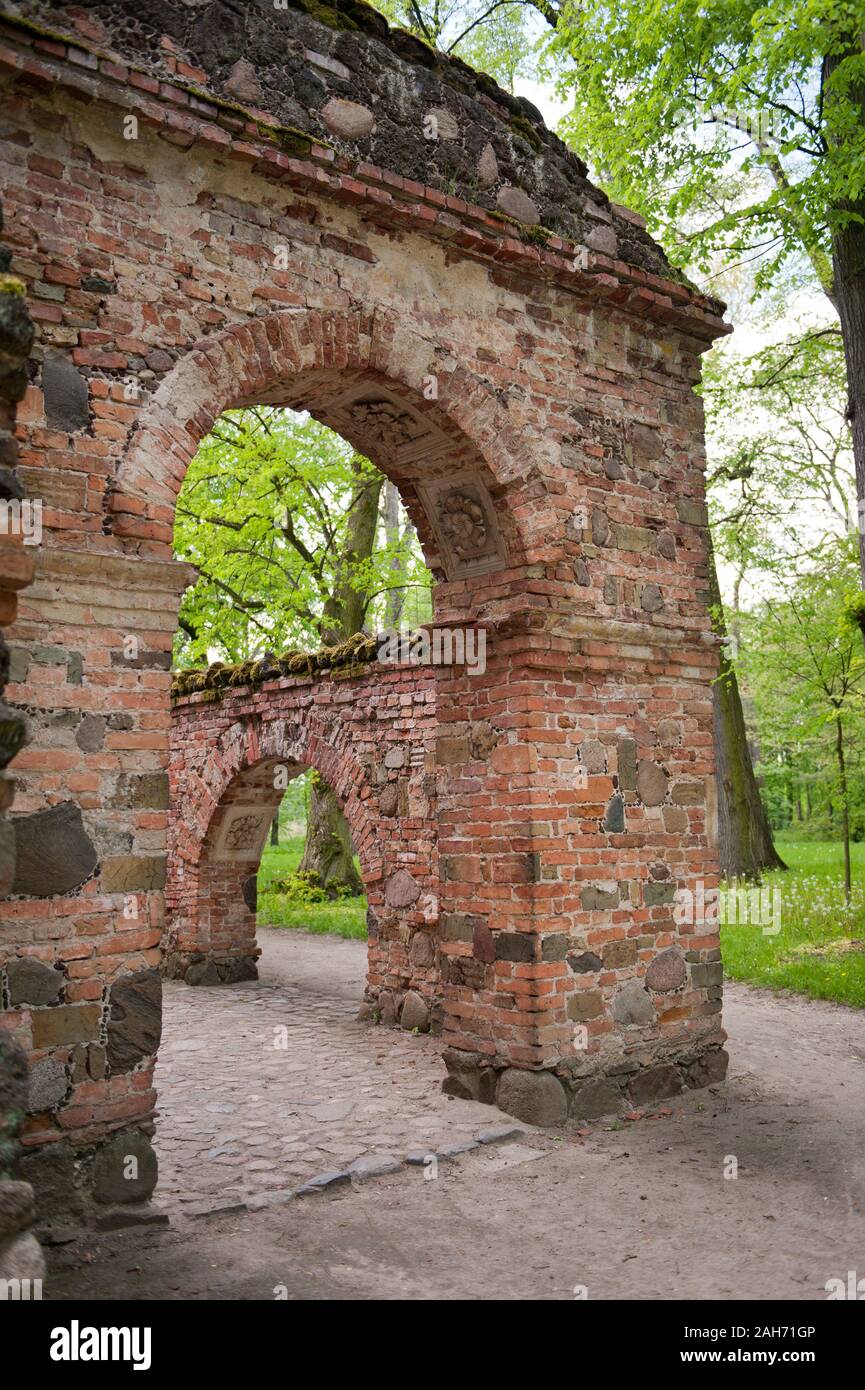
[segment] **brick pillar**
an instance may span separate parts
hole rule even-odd
[[[164,919],[165,833],[168,815],[167,743],[171,645],[180,593],[189,578],[188,566],[58,547],[40,552],[34,583],[15,628],[15,679],[10,695],[27,713],[29,739],[18,760],[22,770],[41,773],[40,783],[16,804],[17,864],[7,934],[8,1022],[29,1048],[35,1095],[22,1129],[22,1171],[54,1214],[116,1223],[124,1206],[146,1202],[157,1180],[156,1160],[152,1148],[155,1056],[161,1028],[160,938]]]
[[[676,921],[676,888],[702,881],[711,889],[718,881],[712,838],[713,775],[711,684],[717,661],[712,644],[699,640],[639,648],[635,636],[594,618],[550,631],[537,614],[518,614],[489,633],[486,679],[442,673],[438,689],[439,846],[441,858],[441,941],[448,1092],[492,1102],[528,1122],[548,1124],[632,1108],[723,1077],[727,1065],[720,1019],[720,972],[717,926]]]
[[[9,274],[10,253],[0,246],[0,510],[0,629],[10,626],[17,613],[17,592],[29,584],[33,569],[32,550],[25,549],[21,526],[15,526],[11,504],[21,503],[23,490],[14,472],[19,449],[14,434],[17,405],[26,391],[26,361],[33,343],[33,325],[25,304],[23,284]],[[40,1245],[28,1229],[35,1216],[33,1187],[12,1177],[20,1152],[18,1136],[29,1105],[30,1087],[26,1054],[5,1030],[0,1030],[0,1210],[4,1216],[0,1232],[0,1280],[17,1281],[20,1298],[40,1297],[45,1267]],[[0,631],[0,899],[10,891],[16,873],[15,833],[6,813],[13,799],[15,784],[4,772],[22,744],[25,732],[23,719],[2,702],[10,668],[9,650]],[[9,982],[0,968],[0,1004]],[[33,1289],[33,1281],[40,1281],[38,1292]],[[0,204],[0,231],[3,224]]]
[[[548,683],[555,673],[543,668],[543,647],[532,637],[526,617],[518,617],[487,631],[486,671],[482,677],[457,669],[440,673],[437,694],[440,732],[437,745],[441,903],[440,941],[445,1014],[445,1059],[449,1073],[444,1088],[451,1093],[499,1103],[509,1110],[508,1092],[515,1084],[542,1097],[540,1123],[555,1123],[566,1118],[566,1102],[561,1086],[549,1074],[566,1050],[574,1032],[567,1019],[560,923],[548,916],[549,878],[555,871],[551,846],[551,812],[549,771],[538,742],[538,712],[546,706]]]

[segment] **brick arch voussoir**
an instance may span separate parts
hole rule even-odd
[[[294,762],[317,771],[333,790],[347,820],[365,883],[379,883],[383,867],[382,847],[367,803],[374,796],[367,772],[352,751],[348,726],[336,714],[331,720],[311,712],[301,720],[297,734],[288,742],[285,735],[286,720],[278,719],[261,726],[247,719],[239,719],[222,732],[215,746],[203,750],[202,757],[213,771],[205,784],[200,767],[188,769],[203,790],[206,784],[206,803],[182,813],[195,838],[190,864],[201,864],[211,846],[216,820],[229,792],[244,775],[269,762]]]
[[[266,398],[276,385],[320,370],[372,371],[422,399],[425,367],[404,350],[404,332],[391,311],[354,309],[346,311],[309,310],[302,314],[282,311],[231,326],[195,343],[167,374],[126,443],[105,501],[111,532],[135,549],[142,543],[172,547],[175,499],[197,448],[224,410]],[[523,536],[517,493],[531,475],[530,452],[524,448],[507,410],[489,382],[459,364],[446,378],[442,400],[424,403],[432,418],[447,422],[473,445],[499,497],[514,496],[508,509],[524,547],[529,549],[534,536]],[[532,515],[532,533],[549,535],[549,518],[537,508]],[[430,360],[437,346],[430,338]]]

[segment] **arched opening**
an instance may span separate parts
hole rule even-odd
[[[315,845],[315,851],[326,870],[323,878],[317,870],[304,867],[308,840],[323,836],[334,839],[329,818],[311,828],[310,823],[316,789],[324,788],[330,798],[334,793],[313,769],[305,769],[288,782],[265,842],[256,882],[258,928],[285,926],[348,939],[366,939],[367,900],[362,880],[360,862],[354,851],[350,828],[342,815],[336,844]],[[343,868],[347,862],[351,875],[346,879]]]
[[[195,986],[245,982],[257,977],[258,870],[274,819],[289,784],[307,768],[312,774],[301,873],[284,886],[324,897],[366,893],[369,937],[368,1014],[393,1023],[405,1012],[413,1029],[440,1028],[441,1004],[434,935],[437,916],[432,667],[416,664],[394,632],[431,619],[431,577],[394,483],[348,443],[307,414],[260,403],[223,414],[203,440],[179,491],[176,530],[177,557],[197,565],[197,581],[184,596],[179,619],[171,775],[172,811],[163,974]],[[256,693],[254,709],[228,693],[256,683],[262,668],[272,676],[293,672],[289,685]],[[357,659],[335,685],[328,672],[346,648]],[[363,414],[379,412],[393,431],[395,414],[364,392]]]
[[[441,994],[437,961],[438,871],[433,809],[424,794],[424,760],[410,755],[427,747],[435,732],[427,682],[417,682],[412,696],[419,712],[412,744],[406,742],[400,726],[408,706],[391,701],[392,717],[376,718],[378,700],[409,692],[402,670],[378,676],[356,677],[351,721],[340,712],[345,684],[296,679],[269,695],[255,718],[242,712],[243,695],[228,698],[215,712],[211,702],[178,704],[174,713],[172,783],[176,799],[172,820],[164,961],[165,975],[192,985],[234,983],[257,979],[257,873],[272,821],[289,783],[308,767],[316,767],[332,787],[344,813],[358,858],[367,901],[368,972],[366,993],[369,1011],[394,1024],[404,1012],[408,995],[412,1029],[441,1025]],[[335,702],[322,713],[329,692]]]
[[[198,859],[198,843],[213,848],[230,816],[228,803],[215,815],[225,784],[222,753],[198,769],[196,758],[239,712],[244,753],[230,762],[235,775],[269,779],[264,758],[317,768],[339,797],[339,768],[325,766],[341,738],[367,766],[354,779],[347,805],[365,780],[372,864],[364,869],[370,927],[368,997],[376,1014],[395,1022],[417,982],[437,1021],[442,995],[448,1043],[494,1057],[500,1046],[491,1002],[520,962],[499,963],[490,930],[527,922],[533,881],[519,854],[502,859],[499,872],[480,871],[476,817],[478,776],[505,786],[513,771],[523,789],[530,760],[519,750],[495,749],[515,736],[491,721],[505,708],[490,688],[509,679],[512,643],[492,671],[475,657],[489,633],[505,620],[521,587],[527,553],[522,531],[529,530],[549,551],[555,535],[540,482],[516,492],[511,484],[535,471],[516,451],[516,397],[494,393],[429,344],[405,338],[393,321],[310,312],[302,323],[285,314],[230,330],[200,354],[194,350],[161,385],[141,430],[133,436],[111,500],[114,530],[131,553],[151,552],[169,541],[177,492],[198,446],[226,410],[304,411],[364,453],[399,492],[434,580],[432,628],[446,639],[417,663],[398,654],[368,670],[363,682],[365,708],[359,740],[357,683],[324,664],[334,716],[323,733],[309,733],[305,707],[322,712],[322,682],[301,679],[305,661],[265,650],[231,673],[209,670],[185,681],[173,714],[166,970],[169,974],[214,979],[251,973],[253,962],[250,860]],[[514,995],[500,1001],[512,1047],[538,1047],[534,1016],[514,1009]],[[232,895],[232,913],[217,927],[212,909],[186,911],[199,889],[193,875],[212,881],[216,900]],[[263,784],[254,832],[262,841],[279,797]],[[290,705],[290,735],[266,746],[282,698]],[[444,879],[437,874],[440,826],[448,827],[450,864]],[[509,902],[503,901],[503,883],[513,869],[517,884]],[[247,703],[226,714],[225,691]],[[200,733],[204,714],[217,723],[206,737]],[[353,828],[354,847],[364,863],[363,847]],[[407,827],[382,836],[381,824]],[[231,796],[250,794],[241,780]],[[185,727],[198,729],[184,747]]]
[[[242,411],[222,415],[200,448],[177,500],[184,533],[183,558],[200,562],[209,584],[189,590],[181,607],[180,658],[172,710],[171,807],[163,966],[166,983],[164,1048],[155,1079],[163,1100],[155,1143],[163,1173],[162,1198],[172,1208],[196,1195],[206,1202],[216,1181],[245,1200],[298,1184],[327,1168],[330,1152],[360,1157],[371,1147],[362,1130],[364,1110],[342,1093],[335,1072],[374,1066],[374,1042],[357,1020],[400,1026],[417,1035],[442,1029],[442,996],[437,944],[438,882],[434,787],[434,672],[408,663],[361,659],[334,670],[304,656],[364,625],[367,643],[395,607],[362,568],[393,561],[393,548],[360,556],[362,598],[348,618],[338,611],[352,580],[339,572],[362,527],[353,526],[372,465],[310,419],[264,404],[253,412],[267,432],[253,441],[242,437]],[[259,909],[258,879],[274,819],[287,794],[305,772],[326,788],[338,808],[366,893],[365,941],[338,942],[274,925]],[[190,1120],[207,1135],[209,1164],[186,1164],[182,1139]],[[201,1090],[197,1056],[184,1050],[190,1035],[207,1038],[213,1089]],[[215,505],[214,527],[239,567],[219,569],[226,555],[199,538]],[[387,531],[383,475],[374,474],[374,530]],[[283,1150],[254,1143],[265,1113],[269,1130],[282,1128]],[[279,609],[285,591],[305,596],[289,615]],[[194,504],[189,491],[208,483],[208,504]],[[203,668],[183,662],[191,650],[212,659]],[[322,1102],[309,1108],[296,1095],[298,1085]],[[231,600],[228,623],[212,621],[213,605],[224,616]],[[411,577],[404,566],[394,575],[396,588]],[[228,443],[225,457],[211,446],[214,438]],[[256,1109],[262,1093],[271,1109]],[[407,604],[409,621],[421,606]],[[251,464],[250,447],[264,452]]]

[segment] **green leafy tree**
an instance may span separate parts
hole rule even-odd
[[[826,546],[856,531],[855,477],[845,405],[845,370],[838,337],[815,330],[746,355],[727,350],[709,355],[704,374],[709,465],[706,481],[715,554],[734,575],[732,610],[734,621],[741,589],[751,571],[770,571],[793,558],[818,557]]]
[[[581,0],[560,22],[554,46],[572,60],[562,82],[576,99],[566,126],[570,137],[592,156],[614,196],[643,212],[676,261],[704,273],[745,260],[756,266],[755,289],[761,293],[792,272],[820,288],[837,313],[846,362],[848,403],[859,498],[865,497],[865,0],[621,0],[612,8],[605,0]],[[860,535],[860,570],[865,588],[865,534]]]
[[[454,54],[473,67],[487,73],[509,91],[513,91],[517,78],[533,76],[536,68],[534,55],[546,23],[552,23],[557,11],[542,0],[376,0],[376,7],[394,25],[408,30],[442,52]]]
[[[183,597],[174,663],[181,668],[212,659],[240,661],[267,651],[279,652],[294,646],[310,649],[383,624],[390,592],[399,591],[411,623],[426,619],[431,611],[430,580],[413,529],[397,504],[397,525],[385,536],[376,512],[384,481],[380,473],[332,431],[312,419],[290,411],[259,407],[255,410],[226,412],[199,448],[179,494],[175,530],[175,555],[196,567],[199,578]]]
[[[201,445],[178,496],[175,554],[197,566],[199,581],[183,596],[175,664],[186,665],[217,658],[236,662],[269,651],[337,645],[359,631],[374,631],[396,613],[415,622],[427,619],[431,613],[430,580],[413,531],[394,494],[389,494],[389,514],[379,514],[386,480],[366,458],[317,421],[285,410],[261,408],[226,413]],[[313,777],[302,871],[315,874],[327,892],[360,892],[348,827],[332,791],[321,778]]]
[[[855,510],[855,486],[844,407],[844,367],[837,336],[813,332],[744,357],[728,350],[710,355],[704,380],[707,405],[709,470],[707,482],[715,554],[730,576],[731,603],[723,607],[718,587],[714,591],[715,623],[725,640],[714,692],[721,860],[729,877],[752,876],[755,869],[780,865],[764,800],[754,770],[746,717],[749,712],[747,683],[743,696],[737,677],[743,638],[743,609],[759,580],[785,575],[803,561],[815,562],[850,531]],[[771,777],[768,799],[777,811],[779,790],[786,799],[791,785],[791,764],[785,752],[785,777],[779,778],[775,762],[762,760],[763,774]]]
[[[611,196],[641,211],[676,263],[710,279],[748,269],[756,294],[789,294],[798,286],[819,287],[841,321],[831,330],[843,340],[859,498],[865,494],[865,109],[863,0],[781,0],[766,5],[750,0],[625,0],[613,7],[604,0],[583,0],[562,15],[551,47],[565,67],[559,82],[575,101],[562,133],[592,160]],[[751,821],[761,816],[733,668],[725,664],[716,694],[716,750],[724,794],[740,799],[721,808],[729,833],[721,845],[722,866],[737,873],[750,857],[752,876],[776,861],[765,826],[754,836]],[[860,541],[862,572],[865,576],[865,539]]]
[[[851,883],[850,860],[851,816],[856,789],[851,785],[851,751],[861,767],[863,702],[865,698],[865,657],[857,632],[845,617],[849,593],[858,583],[857,563],[853,539],[849,538],[824,551],[820,564],[780,580],[745,619],[749,634],[746,663],[758,721],[765,735],[765,755],[789,767],[804,753],[809,763],[824,768],[823,782],[840,809],[839,829],[844,851],[845,893],[849,900]],[[791,730],[799,749],[791,749]]]

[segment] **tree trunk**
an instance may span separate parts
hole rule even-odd
[[[846,366],[848,399],[847,414],[851,430],[856,479],[861,587],[865,590],[865,225],[851,224],[833,238],[833,262],[835,269],[835,295],[840,319]],[[859,619],[865,636],[865,613]],[[865,216],[865,202],[860,215]]]
[[[833,281],[831,299],[839,315],[845,357],[848,399],[847,414],[851,429],[858,507],[858,533],[861,580],[865,590],[865,194],[852,201],[843,201],[832,210],[835,221],[832,238]],[[823,84],[845,57],[852,55],[861,57],[865,43],[865,35],[860,31],[851,35],[847,52],[840,51],[826,58],[823,65]],[[851,87],[849,98],[858,108],[865,125],[865,81]],[[865,612],[858,619],[865,638]]]
[[[346,527],[342,550],[336,565],[333,591],[325,604],[321,630],[323,643],[334,646],[362,630],[369,596],[352,581],[357,565],[372,556],[375,545],[382,478],[363,473],[356,458],[354,466],[356,481]]]
[[[839,771],[839,783],[842,805],[842,832],[844,852],[844,869],[845,901],[849,904],[851,893],[851,874],[848,791],[844,750],[842,722],[840,716],[836,716],[836,753]]]
[[[309,815],[304,851],[298,872],[313,873],[331,898],[343,891],[356,896],[364,890],[353,861],[353,849],[348,825],[341,811],[334,793],[322,779],[315,774],[312,779]]]
[[[725,644],[721,649],[719,674],[713,686],[713,701],[718,809],[719,855],[722,874],[727,879],[758,879],[764,870],[786,867],[775,850],[771,830],[753,769],[738,682]],[[726,640],[726,631],[714,557],[710,549],[709,564],[709,593],[715,631]]]
[[[399,526],[399,491],[389,479],[385,485],[383,516],[387,545],[396,545],[400,539]],[[395,587],[388,591],[386,604],[385,625],[387,629],[398,629],[405,602],[405,589]],[[404,567],[399,554],[395,554],[391,561],[391,570],[396,574],[400,574]]]
[[[354,464],[356,480],[341,554],[337,562],[334,588],[324,607],[322,638],[324,645],[335,645],[362,630],[369,596],[351,582],[357,565],[370,557],[375,546],[382,479],[363,472],[357,458]],[[331,897],[342,891],[356,895],[362,892],[362,884],[354,864],[350,830],[334,793],[317,774],[311,780],[306,840],[299,871],[314,874]]]
[[[270,836],[270,845],[278,847],[279,843],[279,820],[278,815],[275,815],[271,823]]]

